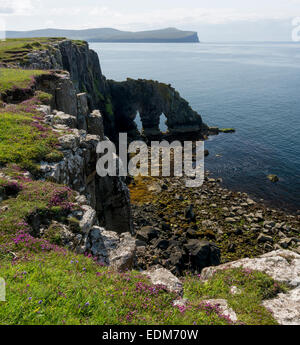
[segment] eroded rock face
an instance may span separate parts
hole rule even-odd
[[[96,195],[95,178],[94,174],[97,156],[96,155],[96,147],[100,137],[88,135],[85,133],[80,133],[77,129],[73,129],[71,133],[60,137],[59,142],[61,146],[64,157],[61,161],[52,163],[46,162],[41,162],[40,167],[41,171],[45,178],[49,178],[54,181],[61,184],[65,184],[82,194],[86,195],[91,206],[96,208]],[[88,177],[93,176],[93,179]]]
[[[106,176],[101,178],[97,176],[97,180],[96,193],[99,198],[99,202],[97,205],[97,209],[98,213],[103,215],[104,222],[107,229],[120,233],[130,231],[128,232],[132,232],[132,222],[131,215],[130,198],[128,188],[123,178],[117,176],[113,177]]]
[[[102,225],[108,229],[119,233],[128,232],[132,232],[132,226],[130,200],[128,188],[123,178],[118,176],[114,177],[107,176],[103,177],[98,176],[96,172],[96,167],[99,156],[97,153],[97,145],[102,140],[106,140],[104,134],[103,119],[100,112],[96,110],[86,116],[81,112],[81,116],[85,121],[87,131],[74,128],[78,125],[78,117],[73,116],[60,111],[54,111],[51,115],[50,107],[43,107],[41,110],[45,113],[45,121],[53,127],[58,133],[62,133],[58,140],[64,157],[61,161],[52,163],[48,162],[41,162],[40,166],[43,176],[61,184],[65,184],[82,194],[86,195],[89,203],[97,211],[97,215]],[[81,110],[87,111],[84,106],[84,96],[81,94],[80,99]],[[66,131],[70,134],[64,134]]]
[[[42,75],[36,78],[35,89],[43,91],[48,93],[52,95],[51,106],[52,109],[56,109],[69,115],[77,116],[78,112],[76,90],[73,83],[70,78],[70,74],[66,71],[52,71],[51,73]]]
[[[88,116],[90,112],[89,111],[87,96],[87,94],[85,93],[81,93],[77,94],[77,104],[78,114],[77,118],[78,124],[78,129],[88,130],[87,129],[87,116]]]
[[[114,110],[117,132],[138,132],[134,120],[138,110],[141,117],[145,136],[151,136],[160,134],[159,125],[161,115],[164,114],[167,118],[167,125],[170,133],[194,132],[201,131],[205,126],[202,121],[201,116],[191,109],[187,101],[180,97],[179,93],[169,85],[150,80],[139,80],[127,79],[127,81],[121,82],[116,82],[111,80],[107,81],[109,87]]]
[[[78,45],[71,40],[66,39],[61,41],[53,43],[50,49],[32,52],[27,55],[28,61],[22,67],[37,69],[54,70],[61,70],[68,71],[77,93],[82,92],[87,92],[88,103],[90,110],[97,109],[103,100],[102,99],[106,92],[106,83],[105,78],[102,74],[97,53],[89,49],[88,44],[83,42]],[[65,112],[74,115],[70,112],[60,109]]]

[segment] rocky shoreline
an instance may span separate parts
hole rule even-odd
[[[144,269],[154,265],[160,265],[168,269],[173,273],[179,276],[189,271],[197,273],[204,267],[232,261],[247,257],[252,258],[279,249],[289,249],[300,254],[300,230],[299,223],[300,217],[283,211],[268,207],[264,204],[254,201],[245,193],[231,191],[220,186],[221,179],[210,178],[207,171],[204,184],[201,188],[189,189],[185,187],[183,179],[174,177],[161,179],[145,178],[136,179],[130,186],[132,201],[132,211],[137,242],[138,260],[138,267]],[[148,195],[144,195],[148,190]]]

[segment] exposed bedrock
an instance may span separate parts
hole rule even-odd
[[[156,81],[139,79],[135,80],[129,78],[123,82],[118,82],[111,80],[106,81],[109,87],[115,118],[117,132],[127,132],[138,135],[138,130],[134,121],[138,112],[140,113],[144,134],[148,136],[156,135],[160,134],[159,124],[161,115],[164,114],[167,119],[166,123],[168,130],[171,134],[175,133],[194,132],[203,130],[206,126],[202,121],[201,116],[191,108],[186,100],[182,98],[178,92],[174,88],[169,85]]]
[[[115,231],[119,233],[128,232],[132,232],[132,225],[129,192],[127,186],[122,178],[118,176],[114,177],[101,177],[96,174],[96,166],[99,155],[96,151],[97,145],[100,141],[109,140],[104,134],[103,118],[99,110],[89,111],[87,97],[85,93],[77,94],[67,71],[63,73],[54,73],[41,78],[38,82],[37,88],[53,94],[52,107],[43,105],[40,109],[44,111],[46,121],[57,131],[64,131],[68,133],[60,137],[59,141],[64,157],[60,162],[41,162],[41,169],[45,177],[69,186],[73,189],[86,196],[90,205],[96,210],[99,221],[107,230]],[[51,108],[56,110],[51,111]]]

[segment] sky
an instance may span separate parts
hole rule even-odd
[[[0,0],[0,26],[5,24],[6,30],[30,30],[44,28],[52,28],[75,29],[103,27],[111,27],[122,30],[136,31],[172,27],[176,27],[180,29],[197,31],[200,39],[205,41],[242,40],[289,40],[293,29],[292,24],[292,19],[300,16],[300,0],[187,0],[183,1],[175,0]]]

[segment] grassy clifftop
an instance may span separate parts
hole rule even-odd
[[[0,63],[12,64],[26,60],[26,55],[31,52],[37,50],[41,50],[49,47],[49,44],[53,43],[59,40],[59,38],[35,38],[25,39],[20,38],[16,39],[8,39],[4,41],[0,42]]]
[[[52,45],[56,43],[65,39],[64,37],[37,37],[33,38],[23,38],[7,39],[4,41],[0,41],[0,66],[12,66],[21,63],[25,63],[27,60],[27,54],[36,51],[45,50],[50,49]],[[86,42],[79,40],[73,40],[74,44],[81,45]]]
[[[31,87],[34,82],[35,77],[49,72],[45,71],[37,70],[33,70],[13,69],[7,68],[0,68],[0,94],[9,91],[16,89],[27,89]]]

